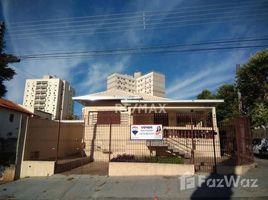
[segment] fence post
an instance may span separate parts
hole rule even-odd
[[[213,130],[213,146],[214,160],[214,173],[217,173],[217,167],[216,156],[215,141],[215,135],[218,133]]]
[[[191,110],[190,118],[191,124],[191,135],[192,145],[191,156],[192,162],[194,165],[194,143],[193,128],[193,110]]]
[[[112,125],[111,123],[110,123],[109,127],[110,125],[109,132],[109,163],[111,159],[111,135],[112,129]]]
[[[58,124],[58,131],[57,140],[57,144],[56,148],[57,146],[56,152],[56,156],[55,160],[56,164],[58,163],[59,151],[60,141],[61,127],[61,119],[59,119]]]

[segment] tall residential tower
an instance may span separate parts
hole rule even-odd
[[[107,90],[116,89],[134,93],[143,93],[161,97],[165,97],[165,75],[155,72],[151,72],[144,75],[141,74],[141,72],[135,72],[133,76],[129,75],[126,75],[115,73],[107,77]]]
[[[38,110],[53,114],[52,115],[52,119],[68,119],[72,118],[73,114],[73,102],[72,98],[74,95],[74,90],[67,81],[58,78],[54,76],[46,75],[41,79],[27,79],[26,81],[25,88],[23,105],[27,108],[33,112],[36,110]]]

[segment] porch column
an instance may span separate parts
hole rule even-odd
[[[217,134],[215,138],[215,139],[219,139],[219,131],[217,125],[216,109],[215,107],[214,107],[212,107],[212,125],[213,129]]]
[[[176,112],[175,111],[171,111],[169,112],[168,113],[168,118],[169,126],[176,126],[177,125],[176,116]]]
[[[128,117],[129,121],[128,119],[129,125],[133,124],[133,115],[131,115],[131,107],[126,108],[128,109]]]

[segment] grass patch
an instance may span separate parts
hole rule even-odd
[[[113,158],[112,157],[111,162],[135,162],[152,163],[162,163],[179,164],[183,164],[183,160],[181,157],[175,156],[143,156],[141,157],[132,155],[122,154],[124,155],[119,155],[115,158]]]

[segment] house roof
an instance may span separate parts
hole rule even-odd
[[[79,102],[84,105],[87,101],[91,101],[112,100],[167,100],[167,98],[159,97],[151,95],[140,93],[134,93],[123,91],[124,90],[110,89],[112,90],[108,90],[101,92],[95,93],[83,96],[73,97],[73,100],[75,100]]]
[[[26,109],[11,101],[1,98],[0,99],[0,107],[12,110],[23,113],[31,115],[33,115],[33,113],[32,113]]]
[[[175,100],[168,99],[164,100],[121,100],[122,103],[128,103],[126,104],[133,103],[162,103],[179,104],[193,104],[198,105],[196,104],[205,105],[213,105],[221,103],[225,102],[224,101],[223,99],[206,99],[188,100]]]
[[[88,105],[89,102],[98,101],[105,101],[118,100],[122,102],[123,103],[167,103],[171,104],[190,105],[216,105],[225,101],[220,99],[213,100],[209,99],[191,100],[176,100],[160,97],[155,96],[141,93],[133,93],[115,89],[105,91],[91,94],[83,96],[73,97],[73,100],[75,100],[79,102],[83,105]]]

